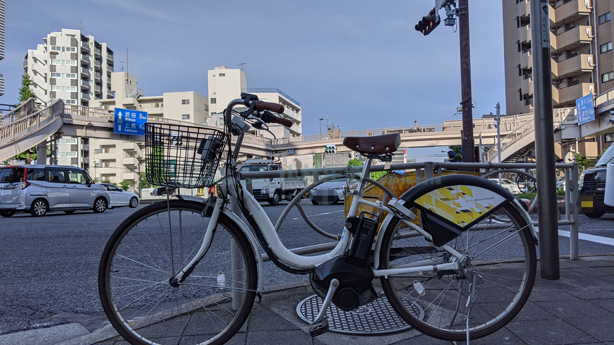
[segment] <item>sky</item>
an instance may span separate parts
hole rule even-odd
[[[416,121],[421,125],[436,125],[452,119],[461,99],[459,40],[457,28],[441,25],[426,37],[413,28],[434,6],[436,0],[374,1],[295,1],[291,0],[223,1],[96,0],[78,1],[20,1],[6,1],[5,58],[0,63],[0,71],[5,77],[5,95],[0,97],[0,103],[17,104],[24,59],[28,49],[36,49],[48,33],[65,29],[81,28],[84,35],[91,35],[114,51],[115,71],[121,71],[123,61],[129,61],[128,72],[138,78],[138,85],[148,97],[167,92],[194,91],[207,97],[207,71],[221,65],[236,69],[244,62],[248,88],[278,88],[302,104],[303,135],[319,134],[319,119],[327,117],[343,131],[410,126]],[[474,118],[493,112],[498,101],[505,110],[502,8],[501,0],[470,0],[469,4],[473,105]]]

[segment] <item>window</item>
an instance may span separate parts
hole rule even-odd
[[[77,61],[75,60],[64,60],[64,64],[67,65],[71,66],[75,66],[77,65]]]
[[[609,12],[606,13],[598,17],[599,24],[603,24],[610,21],[611,19],[611,13]]]
[[[65,47],[65,51],[68,52],[76,52],[76,47]]]
[[[75,92],[77,91],[77,87],[75,86],[66,86],[65,89],[65,91],[70,92]]]
[[[62,60],[52,59],[52,65],[62,65]]]
[[[190,118],[190,114],[182,114],[182,120],[189,120]]]
[[[26,180],[35,181],[44,181],[44,169],[28,168],[27,169],[26,176]]]
[[[224,77],[225,75],[225,73],[219,73],[220,78],[221,77]]]
[[[65,99],[64,102],[66,104],[76,105],[77,103],[77,101],[75,100],[69,99]]]
[[[210,101],[211,104],[216,104],[216,98],[211,98]]]
[[[76,170],[68,170],[68,175],[70,184],[71,183],[82,184],[86,184],[89,182],[86,176],[84,175],[82,171]]]
[[[614,72],[608,72],[601,75],[602,84],[603,83],[610,81],[614,79]]]
[[[190,104],[190,100],[188,99],[182,99],[182,104],[184,105],[188,105]]]
[[[111,185],[104,185],[105,188],[109,191],[113,191],[118,192],[120,191],[118,187]]]
[[[612,50],[612,42],[610,42],[600,45],[600,53],[605,53]]]
[[[62,170],[54,170],[50,169],[49,171],[48,169],[48,182],[63,183],[67,182],[66,181],[65,176],[65,172]]]
[[[62,77],[62,73],[51,73],[52,77],[55,78],[60,78]]]
[[[69,79],[76,79],[77,77],[76,73],[65,73],[65,77]]]
[[[60,86],[52,86],[52,91],[62,91],[62,87]]]
[[[59,52],[62,51],[62,47],[58,46],[51,46],[51,51],[55,51]]]

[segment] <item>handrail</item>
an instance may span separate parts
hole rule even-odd
[[[36,98],[33,97],[22,103],[17,107],[9,112],[0,116],[0,127],[7,125],[12,122],[16,119],[22,118],[28,114],[35,109],[36,103],[35,105]]]
[[[64,116],[64,104],[62,100],[57,100],[51,105],[25,117],[12,121],[7,125],[0,128],[0,142],[5,145],[21,139],[29,134],[39,130],[57,118]]]

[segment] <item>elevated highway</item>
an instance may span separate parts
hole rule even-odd
[[[3,161],[43,142],[55,134],[92,138],[115,139],[127,141],[144,141],[143,136],[122,135],[113,133],[114,121],[114,114],[104,109],[70,105],[66,105],[60,100],[43,109],[35,110],[32,99],[11,112],[0,117],[0,161]],[[350,136],[370,136],[393,133],[401,133],[401,148],[411,148],[461,145],[462,120],[450,120],[441,125],[426,125],[342,132],[337,133],[333,136],[321,135],[314,135],[277,139],[271,139],[249,135],[245,136],[242,153],[248,155],[273,157],[318,154],[324,152],[326,144],[335,144],[339,153],[351,151],[342,144],[344,138]],[[502,161],[510,162],[534,148],[535,133],[532,114],[502,116],[500,132],[502,147]],[[481,161],[496,162],[497,158],[496,142],[497,138],[497,130],[494,118],[474,119],[474,142],[492,147],[482,156]],[[559,128],[560,124],[573,118],[573,107],[564,109],[555,109],[554,118],[554,127]],[[193,126],[202,126],[188,122],[172,120],[150,116],[148,121]]]

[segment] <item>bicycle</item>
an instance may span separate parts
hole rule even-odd
[[[242,98],[231,102],[225,109],[225,131],[164,124],[148,124],[146,135],[146,178],[167,193],[167,200],[139,209],[116,229],[104,249],[99,268],[99,292],[105,313],[119,334],[133,344],[174,343],[222,344],[238,332],[248,317],[255,299],[263,290],[263,263],[259,246],[278,267],[288,272],[308,275],[313,290],[325,301],[309,331],[314,336],[327,330],[326,311],[332,302],[342,310],[351,310],[384,295],[397,313],[410,325],[431,336],[448,340],[476,339],[492,333],[504,326],[519,312],[531,293],[536,271],[536,236],[530,219],[517,200],[502,187],[479,177],[454,175],[433,178],[419,184],[398,198],[378,182],[369,178],[372,164],[377,159],[390,162],[391,155],[400,145],[400,134],[345,139],[343,144],[366,156],[346,222],[334,248],[324,254],[309,256],[295,254],[280,242],[276,229],[258,202],[238,181],[237,160],[245,133],[251,126],[268,129],[268,124],[275,123],[291,126],[293,122],[271,114],[284,112],[282,105],[260,101],[255,95],[242,94]],[[177,195],[180,200],[170,200],[168,194],[180,188],[206,187],[217,183],[217,197],[202,199]],[[362,196],[366,184],[375,184],[388,195],[381,201]],[[224,177],[215,182],[215,171],[225,154]],[[299,204],[307,189],[297,195],[288,207]],[[359,211],[359,207],[368,207],[376,212]],[[231,136],[237,137],[233,150]]]

